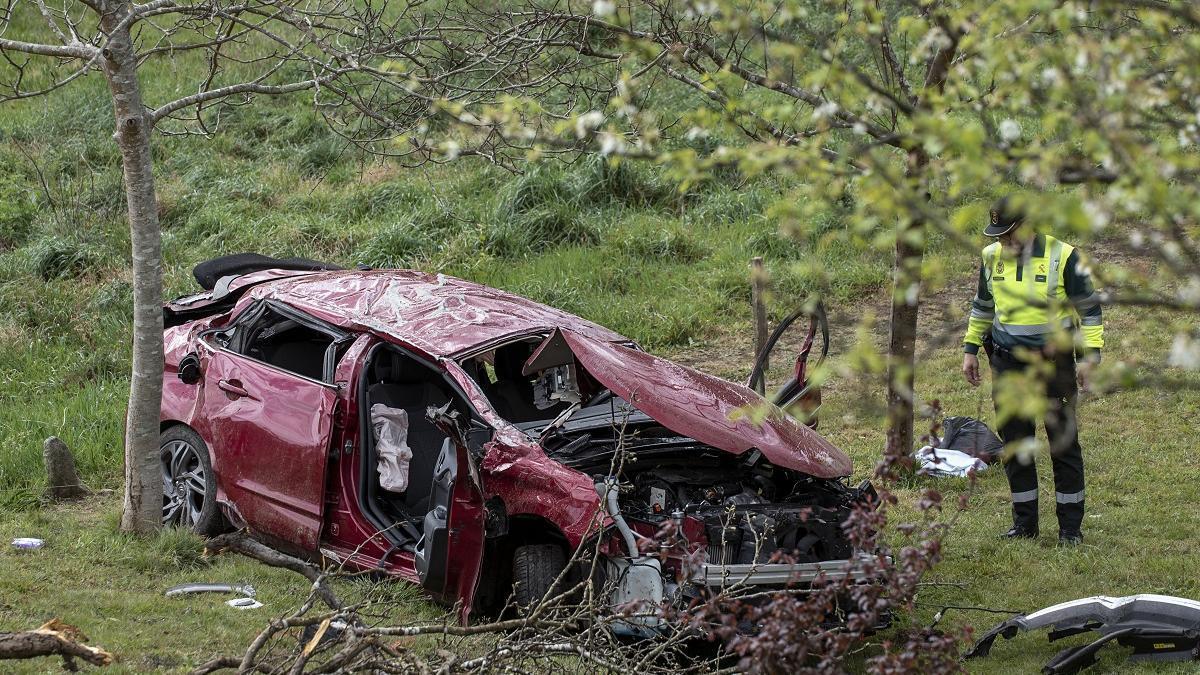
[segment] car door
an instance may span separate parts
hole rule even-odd
[[[236,322],[233,331],[210,335],[204,340],[209,352],[204,373],[202,412],[219,459],[216,469],[224,491],[251,530],[303,550],[316,550],[322,525],[327,461],[331,446],[339,388],[332,384],[238,352],[258,353],[246,338],[254,336],[256,323],[280,314],[281,307],[261,312],[261,318]],[[332,346],[344,337],[331,332],[329,341]]]
[[[477,584],[483,555],[485,513],[477,458],[482,456],[482,445],[491,435],[488,429],[473,427],[448,405],[432,414],[433,421],[448,436],[434,470],[434,478],[428,511],[423,522],[422,537],[416,548],[414,562],[421,584],[434,595],[450,602],[459,602],[463,621],[467,620]]]

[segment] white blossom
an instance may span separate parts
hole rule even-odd
[[[1168,365],[1189,370],[1200,370],[1200,342],[1185,333],[1177,333],[1174,339],[1168,358]]]
[[[853,125],[852,129],[855,134],[862,135],[866,135],[867,131],[867,127],[863,122],[859,121]]]
[[[1182,285],[1178,291],[1178,296],[1181,302],[1191,305],[1200,305],[1200,275],[1192,275],[1186,284]]]
[[[593,14],[599,17],[605,17],[610,16],[615,13],[616,7],[615,3],[611,0],[595,0],[592,5]]]
[[[706,138],[709,134],[708,130],[698,126],[693,126],[686,132],[685,137],[688,141],[694,141],[698,139]]]
[[[445,158],[451,160],[457,159],[460,154],[461,150],[460,144],[452,140],[447,140],[440,145],[440,149]]]
[[[1086,200],[1082,206],[1084,211],[1090,221],[1093,230],[1098,231],[1105,229],[1110,221],[1110,215],[1101,204],[1091,200]]]
[[[826,102],[815,108],[813,112],[813,118],[819,120],[831,117],[838,112],[839,107],[834,101],[826,101]]]
[[[999,124],[999,134],[1002,141],[1007,144],[1011,144],[1021,138],[1021,128],[1019,123],[1011,118],[1007,118]]]
[[[600,111],[593,110],[578,116],[575,122],[575,133],[578,138],[583,138],[591,131],[597,128],[603,122],[604,116]]]
[[[1079,50],[1076,54],[1074,64],[1074,72],[1079,75],[1083,75],[1088,67],[1088,61],[1089,63],[1087,52],[1083,50]]]
[[[618,154],[624,150],[626,144],[624,140],[616,134],[609,132],[603,132],[599,134],[600,148],[601,155],[606,156],[614,154]]]

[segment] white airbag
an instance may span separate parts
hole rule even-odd
[[[371,420],[375,437],[378,460],[377,467],[380,485],[385,491],[404,493],[408,487],[409,469],[412,452],[406,441],[409,427],[408,417],[405,410],[386,406],[382,404],[374,404],[371,408]]]

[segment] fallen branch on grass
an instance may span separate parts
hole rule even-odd
[[[230,551],[255,559],[267,565],[287,569],[300,574],[313,583],[313,589],[321,600],[333,610],[343,610],[345,606],[328,586],[325,574],[316,566],[294,557],[275,550],[251,538],[243,532],[234,532],[212,538],[205,544],[205,556],[211,556]]]
[[[0,659],[28,659],[37,657],[58,655],[62,657],[64,669],[72,671],[77,670],[74,659],[78,658],[97,666],[106,666],[112,664],[113,655],[102,649],[82,644],[87,639],[77,628],[53,619],[34,630],[10,633],[0,632]]]

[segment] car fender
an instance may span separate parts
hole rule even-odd
[[[550,459],[536,446],[530,443],[514,447],[495,442],[487,446],[482,469],[486,498],[497,497],[504,503],[509,518],[525,515],[536,516],[555,525],[572,548],[576,548],[602,524],[599,501],[592,480],[581,472],[564,466]]]

